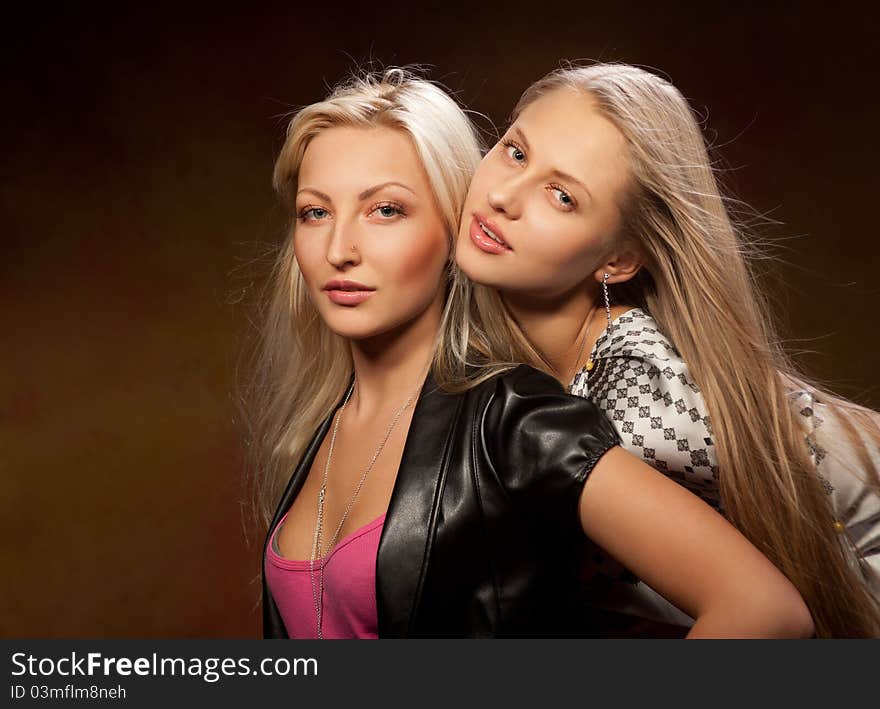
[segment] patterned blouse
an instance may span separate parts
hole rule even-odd
[[[720,496],[716,450],[705,400],[681,357],[650,316],[636,307],[619,316],[599,337],[591,353],[592,369],[577,372],[568,391],[590,399],[606,412],[620,434],[623,447],[637,455],[723,513]],[[860,570],[873,594],[880,600],[880,496],[850,471],[859,471],[867,476],[835,415],[806,391],[791,392],[792,403],[802,417],[806,443],[837,517],[837,526],[852,564]],[[588,576],[597,607],[625,616],[632,616],[676,627],[689,627],[694,621],[598,549],[591,550]],[[874,466],[874,476],[880,468],[880,451],[874,443],[863,439]]]

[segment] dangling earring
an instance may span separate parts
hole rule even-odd
[[[605,303],[606,317],[608,324],[607,330],[608,334],[607,337],[610,337],[612,324],[610,306],[610,301],[607,280],[610,276],[608,273],[603,273],[602,289]],[[586,364],[586,371],[591,372],[596,364],[594,362],[591,357]]]
[[[603,277],[602,286],[605,304],[606,316],[608,325],[609,335],[611,329],[612,323],[609,294],[607,283],[607,279],[611,276],[607,273],[603,273]]]

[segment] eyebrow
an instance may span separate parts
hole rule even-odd
[[[369,188],[365,190],[358,195],[358,200],[362,201],[367,199],[379,191],[389,186],[398,186],[416,195],[415,191],[403,183],[395,181],[388,181]],[[307,187],[298,190],[298,194],[304,192],[308,192],[327,202],[332,202],[330,196],[314,188]]]
[[[362,201],[368,198],[385,187],[392,186],[398,186],[410,192],[415,195],[415,191],[403,183],[395,181],[388,181],[370,188],[362,192],[358,195],[358,199]]]
[[[561,180],[574,183],[580,187],[592,201],[592,194],[590,191],[582,181],[570,174],[558,169],[553,169],[550,174],[555,177],[559,178]],[[526,137],[522,130],[519,126],[513,126],[512,131],[517,134],[523,145],[527,150],[530,150],[530,146]]]
[[[297,194],[301,193],[306,192],[313,194],[319,198],[327,202],[332,202],[332,199],[326,194],[316,189],[307,187],[302,189],[298,190]]]
[[[522,130],[518,126],[514,125],[511,130],[516,133],[526,149],[530,151],[530,146],[528,141],[525,135]]]

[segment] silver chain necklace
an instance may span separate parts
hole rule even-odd
[[[327,556],[334,547],[340,532],[367,477],[404,411],[411,405],[421,387],[417,388],[395,414],[384,436],[363,473],[347,505],[325,553],[321,555],[324,509],[324,505],[329,472],[340,422],[345,409],[354,390],[354,382],[340,409],[335,421],[326,462],[324,466],[322,484],[318,494],[318,503],[316,524],[310,560],[310,577],[316,616],[317,638],[323,639],[322,622],[323,618],[324,569]],[[316,584],[315,561],[319,561],[318,583]]]

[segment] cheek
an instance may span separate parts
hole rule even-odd
[[[542,215],[538,209],[533,211],[528,226],[528,232],[534,237],[527,240],[520,254],[524,257],[521,264],[527,270],[522,279],[542,288],[566,288],[578,284],[598,267],[607,251],[612,235],[607,226],[600,221],[592,219],[573,220],[562,214],[554,214],[545,209]]]
[[[448,258],[449,250],[448,242],[443,227],[433,226],[408,230],[398,239],[390,240],[381,245],[381,253],[376,253],[382,268],[385,284],[397,291],[405,292],[413,296],[417,293],[424,295],[432,295],[439,284],[442,271]]]
[[[307,284],[312,282],[316,272],[316,268],[322,263],[323,257],[323,246],[318,238],[314,238],[318,235],[300,234],[294,236],[294,255],[300,270]]]
[[[471,225],[473,212],[478,211],[487,214],[491,212],[487,201],[488,195],[499,181],[492,167],[487,161],[493,159],[491,153],[480,164],[471,180],[458,227],[456,238],[456,261],[461,265],[470,261],[468,251],[473,248],[470,244],[469,230]]]

